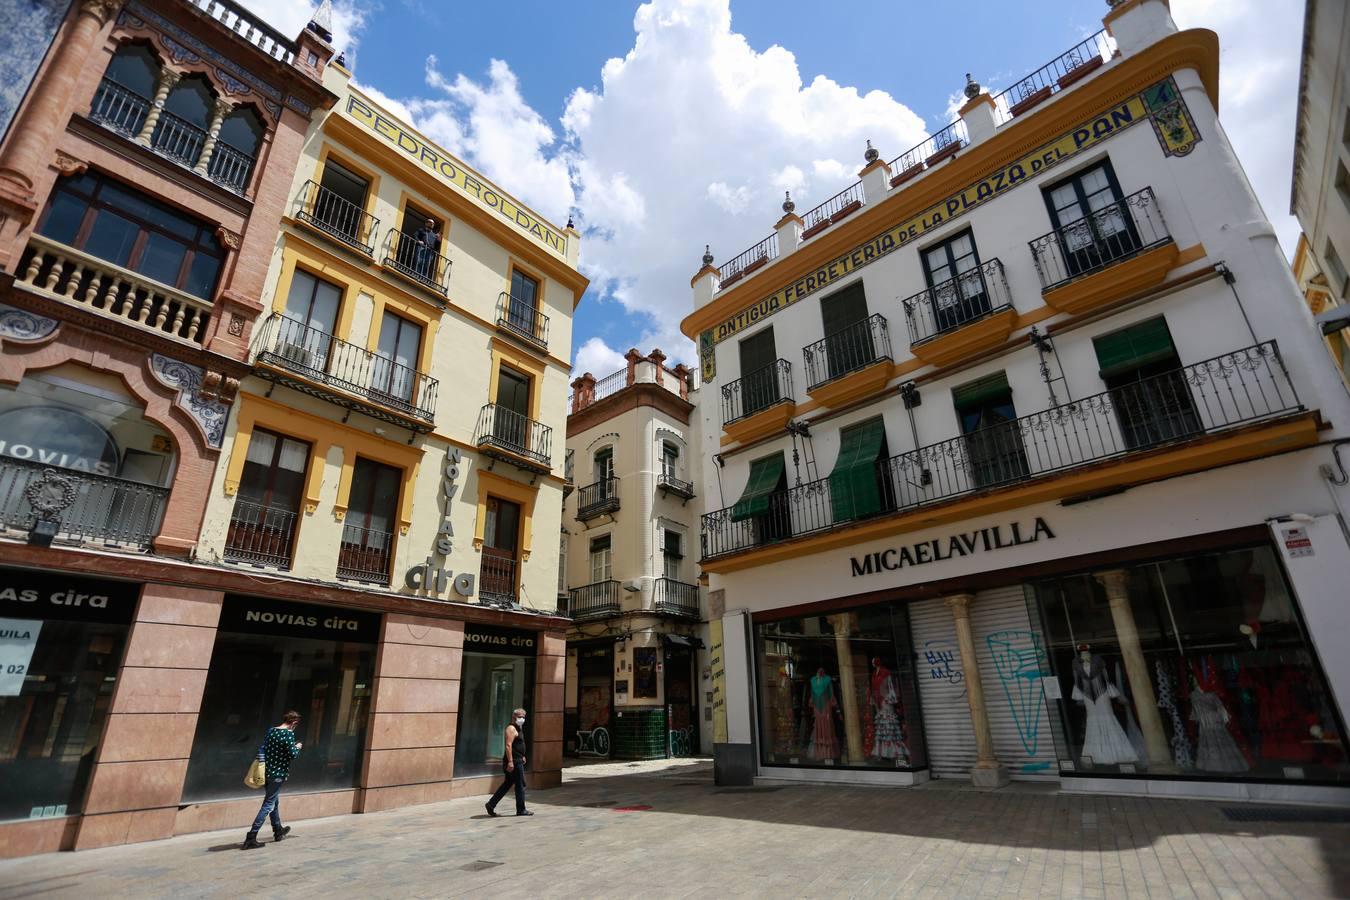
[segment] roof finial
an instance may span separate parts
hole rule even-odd
[[[710,250],[710,245],[705,244],[705,252],[702,258],[702,262],[705,267],[712,266],[714,258]]]
[[[572,213],[569,212],[569,214],[566,225],[566,229],[574,229],[575,227]]]
[[[982,89],[980,84],[972,79],[971,73],[967,73],[967,82],[964,89],[964,93],[967,98],[973,100],[980,94]]]
[[[879,151],[872,146],[870,139],[866,141],[866,149],[864,155],[865,161],[869,164],[877,160],[879,156]]]
[[[790,196],[790,192],[785,191],[785,200],[782,205],[782,208],[785,214],[792,214],[795,209],[795,205]]]
[[[332,7],[331,0],[323,0],[312,16],[307,28],[312,31],[328,43],[333,43],[332,28]]]

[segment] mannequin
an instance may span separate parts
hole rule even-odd
[[[809,700],[814,716],[814,726],[808,755],[817,760],[833,759],[838,756],[838,744],[834,720],[834,713],[837,708],[832,679],[826,674],[824,668],[820,667],[809,683]]]
[[[895,676],[882,665],[880,658],[872,658],[873,668],[869,691],[869,702],[872,708],[875,733],[871,755],[880,759],[896,760],[902,764],[908,763],[908,759],[900,717],[897,711],[899,699]]]
[[[1111,705],[1111,700],[1119,697],[1119,693],[1108,677],[1104,658],[1091,654],[1089,645],[1082,644],[1078,646],[1079,653],[1073,664],[1074,685],[1072,699],[1084,704],[1086,716],[1081,756],[1090,759],[1093,764],[1108,765],[1135,763],[1138,759],[1135,749],[1122,729]]]
[[[1210,661],[1205,659],[1192,665],[1192,682],[1190,720],[1197,723],[1196,767],[1201,770],[1216,772],[1246,772],[1250,766],[1227,727],[1231,716],[1218,692],[1218,674]]]

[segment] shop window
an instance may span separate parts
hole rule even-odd
[[[1111,391],[1112,402],[1125,448],[1135,449],[1190,436],[1203,430],[1188,385],[1164,318],[1158,317],[1094,339],[1102,379]]]
[[[657,674],[659,647],[634,647],[633,652],[633,695],[635,699],[654,699],[658,697],[658,681]]]
[[[1061,770],[1075,773],[1323,782],[1350,782],[1343,728],[1335,712],[1317,659],[1296,611],[1293,594],[1273,551],[1265,546],[1170,559],[1092,576],[1078,575],[1037,583],[1028,593],[1045,630],[1056,685],[1049,701],[1063,719],[1066,746],[1060,746]]]
[[[884,423],[881,416],[844,429],[840,433],[840,453],[829,477],[831,508],[834,522],[844,522],[872,515],[895,506],[889,479],[885,477],[879,463],[888,458]]]
[[[290,770],[289,792],[341,790],[357,787],[373,693],[374,664],[380,616],[366,612],[229,595],[225,601],[207,676],[183,794],[183,803],[242,798],[258,799],[259,794],[245,786],[239,772],[246,771],[269,727],[278,724],[286,711],[295,710],[303,717],[295,737],[305,745]]]
[[[388,585],[394,544],[394,529],[403,474],[402,469],[358,457],[353,468],[348,509],[344,517],[342,542],[340,546],[337,570],[338,576]]]
[[[527,761],[533,757],[532,732],[538,724],[532,721],[536,663],[533,633],[498,630],[491,635],[502,640],[491,643],[475,640],[485,628],[469,625],[466,629],[460,684],[454,769],[454,776],[499,775],[502,771],[505,731],[514,708],[526,709],[527,720],[524,730]]]
[[[865,325],[868,313],[863,283],[859,281],[821,300],[828,378],[834,379],[862,367],[876,358],[871,330]]]
[[[744,536],[756,545],[791,536],[791,511],[789,506],[784,458],[781,452],[752,461],[746,488],[731,511],[732,522],[745,523],[742,527],[750,532]]]
[[[965,447],[968,458],[967,468],[973,487],[990,487],[1024,478],[1029,470],[1009,386],[1004,373],[1000,372],[953,389],[953,400],[965,440]]]
[[[247,454],[231,518],[224,555],[227,560],[285,567],[290,565],[310,450],[310,444],[255,427],[248,443]]]
[[[201,298],[210,298],[214,292],[224,254],[211,225],[188,216],[97,173],[90,172],[58,181],[37,230],[46,237]]]
[[[500,600],[515,601],[517,594],[518,572],[518,546],[521,517],[521,508],[519,504],[494,497],[487,497],[479,592],[482,596]]]
[[[921,256],[926,282],[932,296],[932,312],[937,332],[944,332],[985,315],[990,311],[990,298],[972,231],[968,230],[923,251]]]
[[[873,606],[853,612],[789,619],[756,625],[760,694],[761,755],[764,765],[902,769],[923,768],[926,764],[904,607]]]
[[[378,344],[374,366],[373,390],[405,403],[413,399],[417,380],[423,329],[417,324],[387,310],[382,314]]]
[[[775,366],[777,356],[773,328],[769,327],[739,342],[740,372],[740,408],[731,410],[728,418],[738,418],[751,415],[783,399]]]
[[[607,534],[591,539],[589,549],[590,583],[595,584],[612,580],[612,557],[611,536]]]

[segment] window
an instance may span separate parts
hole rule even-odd
[[[211,225],[181,213],[97,173],[91,172],[58,181],[38,229],[44,236],[198,297],[209,299],[214,292],[224,254]]]
[[[1069,274],[1074,275],[1089,271],[1130,254],[1139,249],[1142,244],[1131,217],[1122,203],[1122,193],[1110,164],[1106,161],[1078,173],[1045,190],[1044,197],[1056,232]]]
[[[276,344],[277,352],[293,364],[321,373],[326,371],[342,297],[342,288],[297,268],[293,272],[284,314],[287,321],[281,323]]]
[[[863,367],[876,358],[871,333],[866,323],[868,312],[862,281],[858,282],[824,298],[821,303],[828,377],[833,379]]]
[[[677,479],[679,475],[679,448],[673,443],[669,441],[662,441],[661,472],[667,479]]]
[[[511,277],[510,304],[508,314],[508,323],[511,327],[528,335],[537,336],[538,292],[538,281],[513,268]]]
[[[128,90],[143,98],[152,98],[156,92],[156,88],[160,67],[159,62],[153,51],[148,46],[141,44],[130,44],[119,47],[109,64],[104,77],[113,81],[119,86]]]
[[[395,263],[405,272],[425,282],[437,282],[441,274],[440,248],[441,244],[442,224],[438,219],[409,203],[405,206],[401,232],[394,235],[396,244]]]
[[[290,565],[294,539],[310,450],[310,444],[255,427],[248,444],[247,453],[226,539],[225,559],[285,567]]]
[[[773,330],[771,326],[739,342],[739,351],[741,368],[740,389],[740,401],[728,419],[751,415],[783,399],[775,367],[777,359]]]
[[[208,170],[211,177],[237,190],[242,190],[248,185],[266,127],[255,111],[249,107],[235,110],[225,117],[221,126]]]
[[[315,199],[312,214],[316,222],[341,237],[363,243],[367,237],[364,210],[369,184],[368,180],[329,158],[325,161],[320,183],[321,189]]]
[[[840,433],[840,452],[829,478],[832,521],[844,522],[874,514],[895,506],[889,490],[889,480],[878,465],[888,457],[884,424],[881,416],[843,429]]]
[[[931,297],[931,313],[937,333],[946,331],[983,316],[990,311],[990,299],[972,231],[967,230],[935,246],[924,250],[921,255],[925,278]]]
[[[150,48],[143,44],[122,45],[113,56],[91,106],[90,117],[96,121],[128,137],[136,137],[143,127],[150,107],[151,98],[155,95],[160,69],[158,59]]]
[[[1329,238],[1326,243],[1324,256],[1327,264],[1330,285],[1337,296],[1344,297],[1349,286],[1350,276]]]
[[[373,382],[376,391],[404,401],[412,401],[417,379],[422,333],[422,327],[387,310],[382,315]]]
[[[530,377],[502,365],[499,372],[492,427],[492,437],[506,446],[523,452],[530,450]]]
[[[167,97],[152,139],[153,146],[161,153],[187,166],[192,166],[197,163],[205,142],[215,103],[215,96],[205,76],[191,75],[179,80]]]
[[[1135,449],[1198,433],[1202,428],[1164,317],[1158,317],[1094,339],[1102,379],[1111,391],[1113,404],[1125,447]]]
[[[507,652],[480,652],[469,647],[486,649],[495,645],[472,641],[475,625],[466,625],[466,644],[462,659],[454,754],[454,776],[501,775],[505,732],[514,708],[526,709],[527,720],[524,732],[527,759],[533,759],[531,714],[535,692],[536,659],[530,632],[519,632],[520,640],[507,646]],[[530,648],[522,655],[519,648]]]
[[[394,542],[393,531],[396,518],[403,472],[398,468],[358,457],[353,469],[348,508],[345,516],[337,569],[339,577],[349,578],[383,584],[388,584]]]
[[[594,538],[590,541],[590,582],[593,584],[611,580],[612,575],[611,537],[609,534]]]
[[[567,589],[567,560],[568,536],[565,530],[560,536],[560,542],[557,591],[560,598],[566,597]]]
[[[520,504],[489,496],[487,500],[480,582],[480,594],[486,597],[512,600],[516,599],[518,545],[521,516]]]
[[[606,447],[596,451],[594,458],[594,466],[595,478],[597,482],[604,482],[612,480],[614,475],[613,447]]]
[[[679,582],[681,575],[683,537],[680,533],[669,529],[662,529],[663,543],[662,549],[663,561],[663,577]]]
[[[1004,373],[1000,372],[953,389],[953,398],[962,431],[965,436],[965,448],[969,458],[968,470],[974,487],[991,487],[1024,477],[1029,472],[1009,386]]]
[[[784,458],[781,452],[752,461],[747,484],[740,498],[732,508],[731,521],[750,523],[752,543],[759,544],[791,536],[791,517],[787,502],[787,485]]]

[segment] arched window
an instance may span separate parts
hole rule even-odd
[[[204,76],[194,75],[182,78],[169,94],[152,140],[153,147],[161,153],[189,166],[196,164],[204,143],[214,104],[214,95]]]
[[[248,185],[258,154],[265,127],[258,115],[253,109],[245,107],[233,111],[223,120],[212,156],[208,172],[212,178],[234,190],[242,192]]]
[[[155,92],[160,68],[158,60],[148,47],[136,43],[120,47],[111,60],[91,106],[91,118],[130,137],[138,134],[143,126]]]

